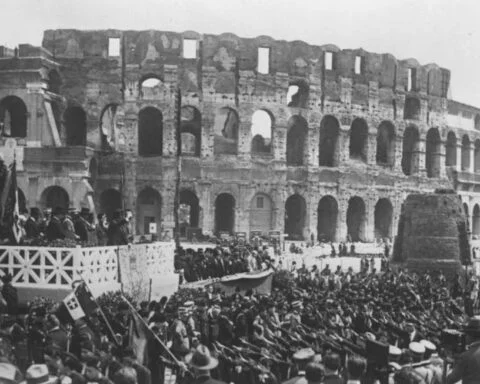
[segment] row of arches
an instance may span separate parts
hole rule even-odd
[[[317,208],[317,239],[325,241],[338,241],[338,229],[341,220],[345,220],[348,237],[353,241],[367,241],[367,211],[365,202],[361,197],[355,196],[348,201],[348,206],[345,218],[340,218],[337,199],[330,195],[326,195],[319,200]],[[161,194],[151,187],[147,187],[138,194],[136,208],[136,222],[138,234],[149,234],[149,223],[156,223],[160,233],[163,215]],[[249,211],[249,230],[267,232],[276,228],[276,214],[277,210],[273,201],[268,194],[259,193],[254,196],[250,202]],[[285,201],[284,232],[292,239],[303,239],[307,216],[307,205],[305,200],[300,194],[293,194]],[[234,233],[236,226],[237,202],[232,194],[222,193],[215,198],[214,205],[214,231]],[[194,192],[184,188],[180,193],[180,200],[179,217],[181,234],[185,234],[187,228],[199,228],[201,210],[200,201]],[[389,199],[381,197],[375,205],[374,214],[374,232],[375,238],[392,237],[393,207]],[[111,217],[114,211],[122,207],[122,198],[120,192],[114,189],[107,189],[99,195],[99,210]],[[46,189],[42,195],[42,206],[52,208],[56,206],[68,208],[69,204],[68,193],[60,187],[53,186]]]

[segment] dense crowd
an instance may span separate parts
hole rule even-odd
[[[132,237],[133,231],[131,227],[131,222],[132,214],[130,210],[123,211],[119,209],[114,212],[110,220],[108,219],[106,214],[101,213],[96,216],[87,208],[82,208],[80,211],[74,208],[66,209],[59,207],[53,209],[47,209],[43,212],[34,206],[30,211],[24,210],[18,219],[19,226],[21,233],[21,244],[28,245],[53,245],[57,242],[66,245],[100,246],[105,245],[125,245],[132,241]],[[4,242],[11,241],[5,237]]]
[[[211,286],[205,289],[180,290],[169,299],[139,303],[138,312],[152,331],[174,356],[169,356],[159,342],[149,343],[147,356],[140,357],[138,345],[132,342],[132,314],[127,303],[112,295],[99,300],[108,323],[95,311],[77,322],[69,319],[63,307],[42,302],[32,304],[26,317],[17,315],[15,290],[7,276],[2,289],[4,310],[12,315],[2,317],[0,352],[0,378],[11,383],[19,383],[23,375],[29,383],[85,383],[146,384],[163,382],[167,370],[175,368],[178,380],[187,383],[213,383],[217,380],[232,383],[278,383],[288,380],[292,383],[372,383],[376,381],[399,383],[444,383],[445,357],[453,355],[463,348],[459,331],[468,318],[467,312],[475,306],[473,293],[478,285],[473,275],[469,277],[467,284],[459,285],[459,279],[450,281],[441,273],[419,275],[405,271],[376,273],[371,267],[360,272],[323,269],[301,267],[292,271],[276,271],[271,295],[261,295],[251,290],[228,296]],[[480,320],[474,318],[467,330],[468,341],[480,341]],[[463,371],[456,367],[446,382],[453,383],[462,378]],[[478,380],[480,364],[470,364],[466,371]]]

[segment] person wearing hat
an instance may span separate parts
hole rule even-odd
[[[190,349],[190,340],[189,340],[187,328],[185,324],[186,317],[188,313],[188,309],[184,307],[179,307],[177,311],[177,316],[173,323],[172,329],[173,329],[172,351],[177,358],[182,359],[189,353]]]
[[[409,345],[409,351],[411,355],[413,364],[423,362],[425,353],[426,352],[425,348],[423,344],[419,342],[411,342]],[[414,371],[424,380],[426,384],[429,384],[433,382],[433,373],[427,366],[422,364],[423,365],[418,365],[414,367]]]
[[[464,329],[464,333],[466,334],[467,350],[459,356],[453,367],[452,372],[447,377],[447,384],[453,384],[461,380],[463,384],[471,384],[479,382],[480,374],[480,316],[475,316],[470,319],[468,324]]]
[[[9,272],[1,278],[3,285],[1,289],[1,294],[6,303],[7,309],[7,313],[11,315],[16,315],[18,311],[18,297],[17,290],[12,284],[13,277]]]
[[[218,380],[211,378],[210,371],[218,366],[218,361],[215,357],[211,356],[210,350],[204,345],[199,345],[193,353],[189,353],[185,358],[186,364],[193,369],[194,379],[193,384],[227,384],[223,381]]]
[[[315,355],[315,352],[310,348],[304,348],[294,353],[293,357],[296,367],[297,371],[296,376],[284,382],[283,384],[307,384],[308,382],[306,375],[306,369],[307,365],[311,362]]]
[[[49,369],[46,364],[32,364],[27,370],[25,374],[25,380],[19,384],[55,384],[59,379],[55,376],[50,375]]]
[[[39,220],[40,216],[40,212],[38,208],[34,207],[33,206],[30,210],[30,214],[25,224],[26,237],[30,239],[34,239],[38,237],[40,233]]]
[[[78,213],[78,211],[74,208],[69,208],[67,213],[64,217],[62,224],[66,238],[71,239],[78,240],[79,236],[75,234],[74,218],[76,218]]]
[[[46,236],[49,241],[60,239],[65,239],[66,235],[62,222],[65,216],[65,210],[61,207],[56,207],[53,211],[52,216],[50,220],[46,229]]]
[[[93,237],[91,234],[95,229],[88,221],[90,213],[90,209],[83,207],[80,212],[80,215],[78,215],[74,223],[74,227],[76,235],[78,236],[80,241],[86,242]]]
[[[107,245],[127,245],[129,241],[128,238],[128,232],[126,228],[127,223],[123,216],[123,212],[121,209],[117,209],[114,213],[111,221],[108,227],[107,232]]]
[[[0,382],[5,383],[17,384],[18,383],[22,380],[22,375],[20,371],[15,365],[8,363],[3,362],[1,363],[0,364]]]

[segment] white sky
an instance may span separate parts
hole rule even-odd
[[[480,107],[480,1],[476,0],[329,0],[103,0],[16,0],[4,1],[0,10],[0,43],[13,47],[19,43],[41,44],[43,30],[58,28],[97,29],[151,29],[177,31],[194,30],[200,33],[214,33],[231,32],[243,37],[269,35],[275,39],[302,40],[311,44],[335,44],[342,48],[363,48],[368,51],[380,53],[388,52],[400,59],[414,57],[422,64],[433,62],[452,71],[452,95],[454,99]]]

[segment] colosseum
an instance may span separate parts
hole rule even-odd
[[[343,49],[331,44],[316,46],[300,41],[279,41],[267,36],[240,38],[233,34],[211,35],[194,32],[46,30],[41,48],[24,43],[15,48],[0,47],[0,105],[1,151],[7,163],[16,158],[21,204],[27,207],[88,207],[96,212],[110,213],[121,206],[133,210],[137,234],[145,234],[155,222],[159,236],[174,229],[174,202],[177,171],[180,167],[180,208],[183,213],[182,234],[231,232],[281,232],[293,239],[311,239],[368,241],[395,236],[401,205],[408,194],[452,187],[460,193],[474,235],[480,235],[480,109],[448,99],[450,71],[435,64],[420,65],[416,59],[399,60],[390,54],[371,53],[361,49]]]

